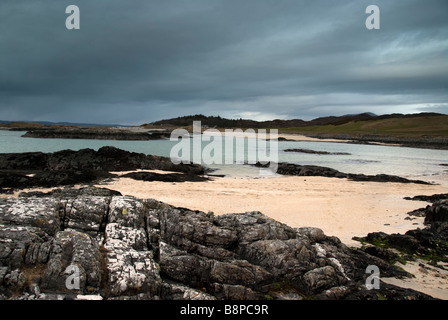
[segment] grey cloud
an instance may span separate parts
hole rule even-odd
[[[0,5],[0,101],[0,119],[50,120],[61,121],[123,122],[136,124],[174,116],[197,113],[229,115],[247,114],[305,118],[327,115],[362,112],[415,112],[436,104],[438,110],[446,110],[448,86],[448,6],[446,1],[376,1],[381,10],[381,29],[369,31],[364,27],[365,9],[372,1],[360,0],[329,1],[269,0],[172,0],[166,1],[158,0],[125,2],[116,0],[79,1],[17,1],[3,0]],[[81,11],[81,29],[74,31],[65,30],[65,6],[77,4]],[[388,101],[394,101],[386,108],[381,107]]]

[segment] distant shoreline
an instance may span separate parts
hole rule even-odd
[[[33,138],[58,139],[80,139],[103,140],[144,141],[163,139],[169,139],[173,126],[153,128],[139,126],[129,127],[112,127],[80,126],[50,125],[42,125],[21,123],[16,125],[0,126],[0,129],[14,131],[27,131],[22,137]],[[324,133],[291,133],[285,132],[283,128],[278,128],[279,132],[278,135],[279,141],[309,141],[381,145],[442,150],[448,150],[448,137],[442,136],[399,136],[375,134]],[[190,132],[191,128],[185,126],[185,129]],[[223,131],[223,128],[216,128],[216,130]],[[207,130],[209,128],[204,128],[203,132]]]
[[[55,128],[35,129],[27,131],[22,137],[29,138],[61,139],[81,139],[104,140],[113,140],[136,141],[145,141],[150,140],[165,139],[169,138],[169,131],[164,131],[150,132],[144,131],[140,132],[122,129],[100,128],[78,127],[72,128]]]

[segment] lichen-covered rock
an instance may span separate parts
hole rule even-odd
[[[106,256],[108,279],[108,294],[112,297],[116,297],[124,295],[133,295],[146,292],[154,296],[158,294],[161,283],[161,279],[159,273],[159,266],[154,260],[153,252],[148,249],[146,243],[147,238],[144,229],[136,229],[115,223],[109,223],[106,228],[105,235],[105,242],[104,247],[106,252]]]
[[[338,238],[326,236],[319,228],[293,228],[265,216],[259,212],[218,216],[176,207],[151,199],[144,200],[92,188],[78,190],[72,189],[54,191],[49,194],[38,193],[24,194],[19,197],[0,200],[0,297],[26,299],[85,299],[89,298],[120,299],[252,299],[301,299],[305,298],[332,299],[358,298],[374,299],[379,297],[365,292],[366,266],[377,265],[384,276],[409,276],[386,261],[360,250],[347,248]],[[387,285],[381,294],[399,298],[400,294],[423,299],[428,297],[409,290],[403,291]]]
[[[55,232],[60,229],[60,225],[59,208],[60,204],[55,198],[21,198],[17,199],[13,198],[7,198],[5,199],[0,199],[0,223],[7,225],[15,225],[27,227],[32,227],[36,228],[50,236],[54,236]]]
[[[79,230],[94,235],[101,231],[103,227],[109,207],[110,200],[108,197],[92,196],[81,196],[61,201],[63,207],[62,224],[62,228],[69,228]]]
[[[100,286],[102,274],[99,246],[95,240],[87,234],[72,230],[65,230],[57,233],[52,244],[52,247],[46,267],[42,277],[40,285],[43,290],[56,291],[74,290],[79,293],[83,294],[97,292],[100,290]],[[69,278],[72,275],[79,276],[76,286],[71,287]],[[70,272],[70,267],[74,268]]]

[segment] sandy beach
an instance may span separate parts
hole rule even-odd
[[[276,220],[294,227],[308,226],[321,228],[327,236],[336,236],[346,245],[359,247],[360,243],[351,239],[355,236],[366,236],[369,232],[382,231],[388,233],[404,233],[409,230],[423,227],[423,217],[410,217],[407,213],[413,210],[427,206],[428,202],[404,200],[405,196],[428,195],[447,192],[448,177],[442,175],[438,181],[439,185],[426,185],[395,183],[357,182],[334,178],[283,176],[257,179],[243,178],[215,178],[207,182],[189,182],[177,183],[136,181],[128,178],[120,178],[99,187],[106,187],[119,191],[124,195],[130,195],[140,198],[153,198],[175,206],[208,212],[212,211],[215,215],[253,211],[259,211]],[[399,266],[415,276],[411,279],[384,278],[383,281],[423,292],[440,299],[448,300],[448,270],[432,267],[424,261],[418,260]]]
[[[212,211],[216,215],[230,213],[240,213],[250,211],[259,211],[276,220],[294,227],[308,226],[321,228],[327,235],[336,236],[349,246],[357,244],[351,237],[356,236],[365,236],[368,232],[381,231],[388,233],[403,233],[408,230],[423,226],[423,218],[412,217],[413,220],[406,220],[408,212],[429,205],[425,202],[404,200],[405,196],[428,195],[447,192],[447,185],[426,185],[395,183],[357,182],[337,178],[280,176],[263,178],[219,178],[213,177],[211,181],[201,182],[181,182],[183,183],[137,181],[129,178],[118,178],[106,184],[98,185],[119,191],[124,195],[130,195],[140,198],[153,198],[172,205],[207,212]]]
[[[119,191],[123,194],[143,199],[153,198],[174,206],[207,212],[212,212],[216,215],[254,211],[258,211],[278,221],[293,227],[316,227],[322,229],[326,235],[337,237],[348,246],[359,247],[360,243],[352,239],[355,236],[362,237],[371,232],[382,231],[388,233],[404,233],[409,230],[423,227],[423,217],[410,217],[407,213],[413,210],[428,206],[428,202],[404,200],[404,197],[412,197],[418,195],[430,195],[448,192],[448,175],[437,176],[437,185],[428,185],[397,183],[359,182],[336,178],[318,177],[278,176],[260,178],[212,177],[210,181],[200,182],[181,182],[177,183],[156,181],[148,182],[134,180],[130,178],[117,178],[95,185]],[[416,260],[399,266],[415,276],[410,279],[381,278],[386,282],[420,291],[440,299],[448,300],[448,265],[443,269],[430,266],[427,261]],[[48,191],[52,189],[33,188],[21,191]],[[170,172],[155,170],[144,170],[162,174]],[[128,172],[112,172],[120,175]],[[18,192],[11,196],[18,196]],[[12,195],[0,195],[4,197]]]

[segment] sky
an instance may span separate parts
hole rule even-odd
[[[0,120],[52,121],[136,125],[179,116],[199,114],[260,120],[281,119],[313,119],[319,117],[371,112],[377,114],[431,112],[448,113],[448,0],[439,0],[218,0],[0,0]],[[370,4],[379,7],[379,29],[366,29],[366,20],[372,14],[365,11]],[[67,29],[66,21],[72,15],[65,10],[70,5],[75,5],[80,9],[79,29]]]

